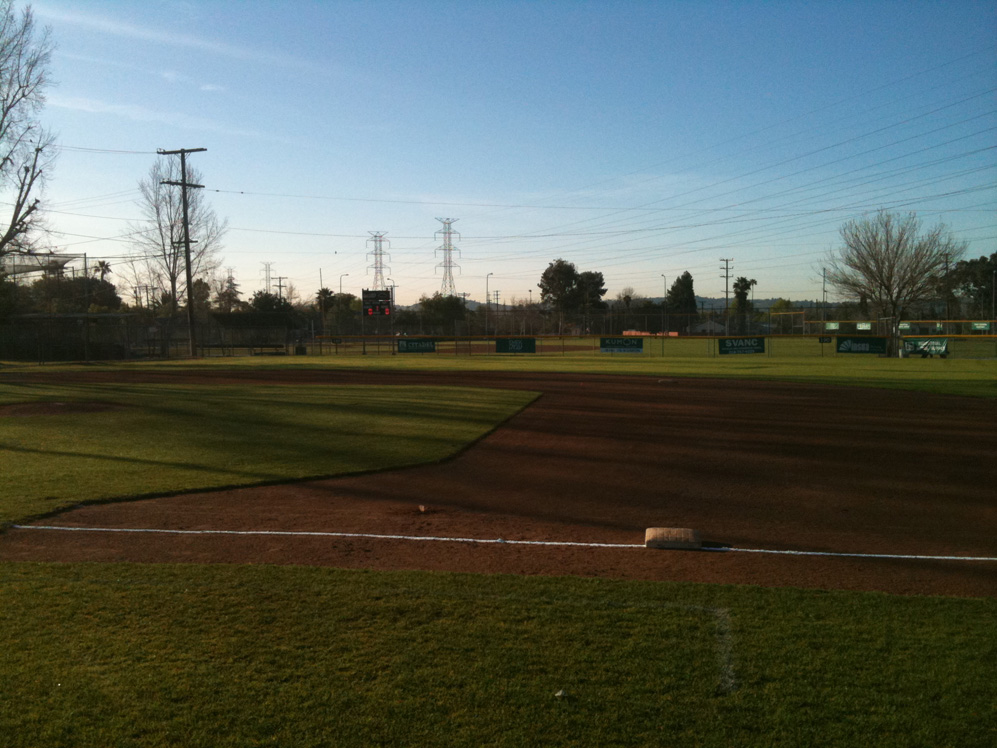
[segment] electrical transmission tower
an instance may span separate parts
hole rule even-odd
[[[265,292],[270,295],[272,286],[271,277],[272,268],[273,262],[263,262],[262,264],[264,269],[265,283]]]
[[[459,233],[452,230],[452,223],[459,219],[447,218],[436,218],[443,224],[444,228],[436,232],[436,235],[443,234],[443,245],[435,251],[443,251],[443,261],[436,266],[443,267],[444,271],[441,292],[442,296],[457,296],[453,276],[453,267],[459,267],[453,260],[453,255],[455,251],[459,254],[460,250],[453,246],[453,235],[460,237]]]
[[[368,252],[368,256],[373,255],[373,264],[368,269],[374,268],[374,278],[372,290],[387,290],[384,278],[384,269],[383,260],[385,253],[383,246],[386,241],[383,232],[367,232],[371,234],[372,238],[367,241],[368,247],[373,241],[373,250]]]

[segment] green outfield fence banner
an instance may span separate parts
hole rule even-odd
[[[970,328],[974,331],[982,331],[984,332],[989,331],[991,326],[989,322],[973,322]]]
[[[762,337],[742,337],[738,338],[718,338],[719,354],[761,354],[765,353],[765,339]]]
[[[436,342],[433,340],[414,340],[398,339],[398,353],[432,353],[436,352]]]
[[[501,338],[496,340],[496,353],[536,353],[536,340],[533,338]]]
[[[877,354],[886,354],[888,350],[888,339],[884,337],[863,336],[861,337],[846,337],[838,336],[836,348],[837,353],[854,353]]]
[[[920,354],[924,356],[936,355],[943,356],[948,356],[948,338],[905,338],[903,341],[903,350],[909,354]]]
[[[643,338],[639,337],[604,337],[600,339],[600,352],[605,353],[634,353],[638,354],[643,353]]]

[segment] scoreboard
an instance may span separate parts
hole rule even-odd
[[[391,290],[365,290],[362,290],[363,313],[367,316],[389,316],[391,313]]]

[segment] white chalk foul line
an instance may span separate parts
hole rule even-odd
[[[841,552],[813,551],[781,550],[741,548],[706,548],[702,550],[788,555],[799,556],[821,556],[867,558],[913,560],[997,562],[997,557],[952,556],[940,555],[892,554],[857,553]]]
[[[14,525],[15,529],[121,533],[152,533],[194,535],[280,536],[328,537],[342,538],[378,539],[487,544],[499,544],[545,546],[569,546],[592,548],[644,548],[644,544],[621,544],[576,542],[570,541],[543,541],[471,538],[434,536],[421,536],[363,533],[304,531],[248,530],[244,531],[232,530],[188,530],[141,528],[109,528],[64,526]]]
[[[628,549],[644,549],[644,544],[598,543],[569,541],[514,540],[498,538],[472,538],[456,537],[310,531],[250,530],[189,530],[146,528],[111,528],[37,525],[13,525],[13,529],[83,532],[128,533],[191,535],[272,536],[326,537],[339,538],[399,540],[412,541],[541,546]],[[735,552],[803,556],[845,557],[911,560],[996,562],[997,557],[887,554],[762,549],[727,547],[705,547],[701,550],[712,552]]]

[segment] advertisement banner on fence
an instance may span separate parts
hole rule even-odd
[[[761,354],[765,352],[765,339],[762,337],[745,337],[741,338],[718,338],[719,354]]]
[[[436,350],[436,344],[434,340],[408,340],[403,338],[398,340],[398,353],[434,353]]]
[[[600,338],[600,352],[605,353],[634,353],[639,354],[643,353],[643,338],[639,337],[610,337],[608,338]]]
[[[944,356],[948,354],[948,338],[908,338],[903,340],[903,349],[906,354],[919,354],[923,356],[931,356],[935,355]]]
[[[496,353],[536,353],[536,340],[533,338],[500,338],[496,340]]]
[[[860,337],[838,337],[836,349],[838,353],[886,354],[888,341],[886,337],[879,337],[864,336]]]

